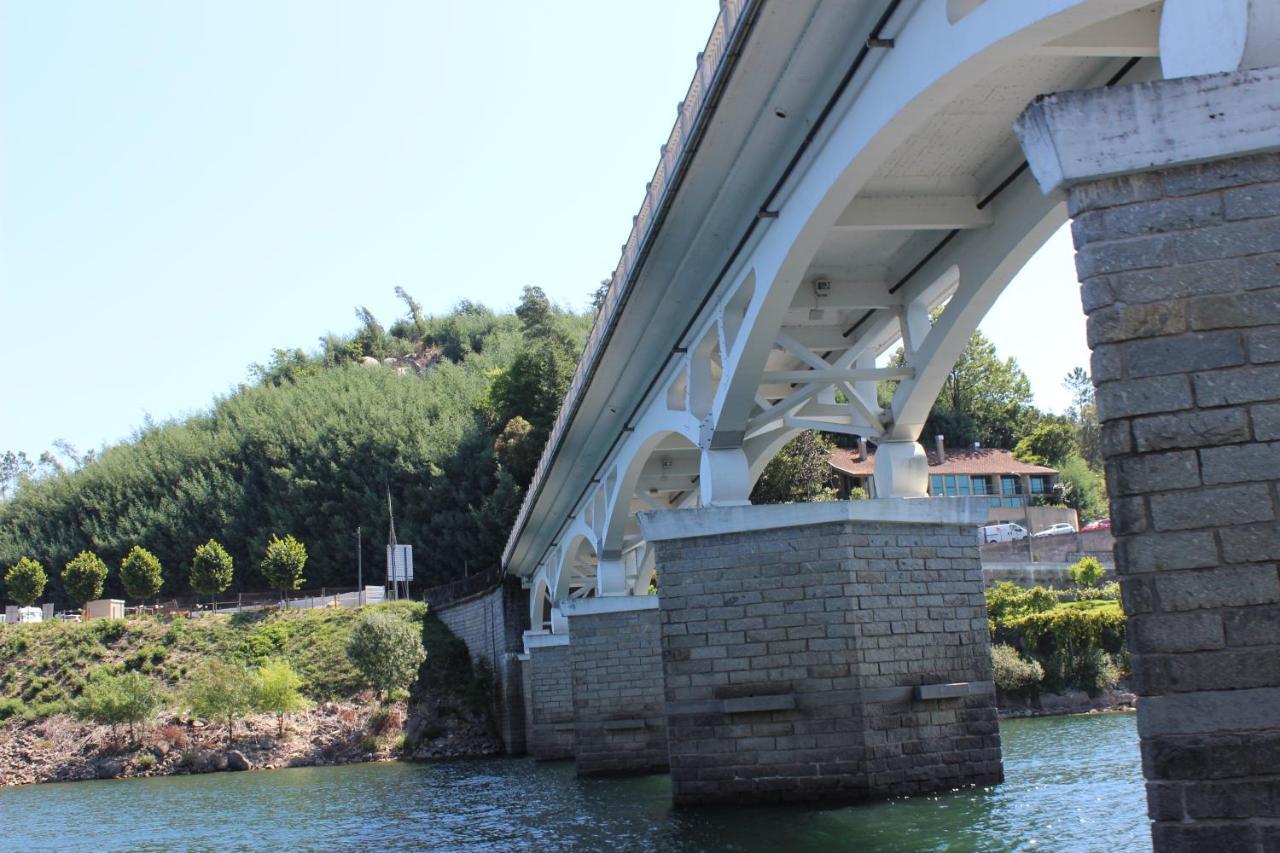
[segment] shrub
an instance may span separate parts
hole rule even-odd
[[[308,704],[299,691],[302,682],[286,660],[272,660],[259,668],[255,684],[254,705],[258,711],[277,714],[279,726],[279,736],[284,737],[284,719],[286,714],[304,709]]]
[[[135,671],[118,674],[112,674],[101,668],[94,672],[75,705],[75,711],[78,718],[112,726],[113,733],[120,724],[127,724],[131,743],[135,740],[135,725],[149,717],[161,703],[163,692],[155,681]]]
[[[91,627],[91,633],[104,645],[108,645],[120,639],[124,634],[127,627],[124,620],[107,618],[92,620]]]
[[[24,710],[22,702],[16,698],[4,697],[0,697],[0,721],[6,720],[12,717],[21,716]]]
[[[121,581],[127,593],[133,598],[144,599],[157,596],[163,584],[163,577],[161,563],[150,551],[135,545],[121,563],[120,572]]]
[[[376,753],[382,750],[385,744],[384,738],[378,735],[374,735],[370,734],[363,737],[361,741],[361,747],[365,752]]]
[[[232,558],[223,546],[211,538],[207,543],[196,548],[193,558],[190,579],[192,589],[198,593],[214,596],[222,592],[229,587],[232,581],[234,568]]]
[[[41,564],[24,556],[19,559],[7,572],[4,578],[5,587],[9,598],[21,607],[31,606],[42,596],[47,582],[47,576]]]
[[[1005,644],[997,644],[992,647],[992,656],[994,679],[997,689],[1003,694],[1009,696],[1020,696],[1035,695],[1044,676],[1044,669],[1039,662],[1022,658],[1014,648]]]
[[[274,588],[281,590],[282,600],[289,591],[300,589],[303,582],[302,572],[307,559],[307,553],[304,545],[290,534],[281,539],[273,535],[267,545],[261,567],[263,575]]]
[[[384,610],[377,610],[363,615],[354,627],[347,646],[348,656],[364,680],[381,695],[392,689],[408,687],[426,656],[419,630],[402,618]]]
[[[1067,570],[1073,582],[1078,588],[1087,589],[1095,587],[1101,579],[1105,573],[1105,569],[1095,557],[1086,556],[1071,566]]]
[[[233,665],[220,660],[210,660],[192,674],[183,695],[184,703],[194,715],[208,720],[225,722],[227,726],[227,744],[233,743],[234,722],[242,718],[254,708],[255,678],[245,667]]]
[[[134,759],[134,765],[136,769],[144,771],[149,770],[155,767],[157,763],[156,757],[150,753],[143,753]]]
[[[1046,612],[1033,613],[1011,620],[997,631],[998,638],[1020,648],[1024,654],[1041,662],[1045,671],[1044,686],[1051,690],[1073,687],[1096,693],[1115,672],[1107,668],[1112,656],[1121,656],[1124,648],[1125,624],[1124,614],[1116,602],[1106,602],[1087,608],[1065,605]]]
[[[106,565],[95,553],[88,551],[83,551],[65,565],[61,575],[64,590],[71,601],[82,606],[87,602],[100,598],[109,571]]]
[[[989,619],[997,625],[1002,625],[1013,619],[1029,614],[1048,611],[1058,606],[1060,598],[1055,591],[1039,587],[1024,589],[1006,581],[996,583],[986,591],[986,602]]]

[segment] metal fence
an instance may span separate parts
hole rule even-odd
[[[322,588],[292,592],[284,598],[277,592],[237,593],[214,597],[195,595],[179,596],[126,608],[126,615],[157,614],[161,615],[246,612],[279,607],[291,609],[312,609],[326,607],[352,607],[364,604],[376,604],[385,600],[385,588],[378,586],[364,588],[363,595],[358,588]]]

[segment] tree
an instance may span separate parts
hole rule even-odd
[[[1030,383],[1013,358],[1000,359],[993,344],[980,332],[975,332],[950,371],[925,427],[925,435],[945,435],[953,445],[969,445],[976,442],[988,447],[1011,448],[1036,415]]]
[[[1105,516],[1108,511],[1108,501],[1103,477],[1091,469],[1079,455],[1072,454],[1059,467],[1059,479],[1058,486],[1063,504],[1076,510],[1083,518],[1094,518]]]
[[[376,610],[363,615],[353,630],[347,646],[348,656],[365,681],[382,697],[389,690],[408,687],[426,657],[421,638],[421,632],[403,618],[384,610]]]
[[[258,711],[277,714],[280,738],[284,736],[284,719],[286,714],[304,709],[308,704],[299,691],[302,681],[286,660],[276,659],[267,662],[259,668],[255,684],[254,705]]]
[[[86,550],[81,552],[64,566],[61,576],[64,591],[72,602],[82,606],[88,602],[101,597],[108,572],[108,567],[95,553]]]
[[[519,483],[530,483],[543,447],[532,437],[533,427],[527,420],[517,415],[508,422],[496,439],[494,447],[498,463]]]
[[[36,472],[36,464],[31,461],[24,452],[6,451],[0,458],[0,501],[12,497],[23,482],[35,476]]]
[[[1030,464],[1056,467],[1062,464],[1072,455],[1077,453],[1078,448],[1075,431],[1069,424],[1047,421],[1036,426],[1031,433],[1020,439],[1014,449],[1015,457]]]
[[[135,725],[149,718],[163,701],[164,692],[154,680],[135,670],[113,675],[105,666],[95,671],[84,688],[74,707],[76,716],[81,719],[112,726],[113,733],[120,724],[127,724],[131,743],[135,741]]]
[[[303,581],[302,572],[307,560],[306,546],[290,534],[281,539],[273,535],[267,546],[261,565],[263,575],[275,588],[280,590],[282,599],[286,598],[287,592],[299,589]]]
[[[827,437],[818,432],[806,430],[795,437],[767,464],[750,496],[752,504],[771,504],[835,500],[836,492],[832,485],[833,474],[829,461],[834,445]]]
[[[211,538],[207,543],[198,547],[194,554],[190,576],[190,582],[193,590],[199,593],[215,596],[229,587],[232,581],[234,568],[232,557],[221,544]]]
[[[1105,569],[1097,559],[1087,555],[1069,567],[1067,571],[1073,582],[1078,588],[1085,589],[1095,587],[1103,577]]]
[[[254,709],[257,685],[255,675],[242,666],[214,659],[207,662],[190,676],[183,697],[186,706],[193,715],[207,720],[225,722],[227,726],[227,745],[232,745],[234,723]]]
[[[1102,460],[1100,440],[1100,426],[1097,419],[1095,400],[1095,389],[1089,373],[1083,368],[1076,366],[1066,377],[1063,384],[1072,393],[1072,401],[1067,412],[1068,419],[1075,425],[1077,432],[1077,442],[1080,454],[1093,470],[1098,471],[1102,468]]]
[[[42,566],[36,561],[23,556],[7,572],[4,579],[9,598],[22,607],[32,606],[43,594],[47,581],[47,576]]]
[[[144,599],[157,596],[163,584],[162,567],[159,560],[147,549],[135,545],[122,562],[120,568],[120,579],[127,593],[133,598]]]

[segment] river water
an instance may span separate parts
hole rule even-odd
[[[858,806],[673,809],[668,776],[581,780],[570,762],[538,763],[528,759],[471,760],[439,764],[393,763],[30,786],[0,790],[0,849],[246,849],[635,850],[897,851],[936,850],[1150,850],[1135,721],[1130,713],[1009,721],[1001,723],[1007,781],[1000,786]]]

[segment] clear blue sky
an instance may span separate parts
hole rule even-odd
[[[538,284],[560,302],[582,308],[598,282],[612,270],[717,10],[716,0],[424,2],[92,0],[0,0],[0,447],[36,454],[61,437],[84,449],[122,440],[148,415],[160,421],[205,408],[278,347],[313,348],[320,334],[354,328],[353,306],[365,304],[386,323],[402,311],[392,289],[402,285],[435,313],[465,298],[510,308],[525,284]],[[1002,299],[983,328],[1028,370],[1043,406],[1062,408],[1061,375],[1087,358],[1068,240],[1057,238]]]

